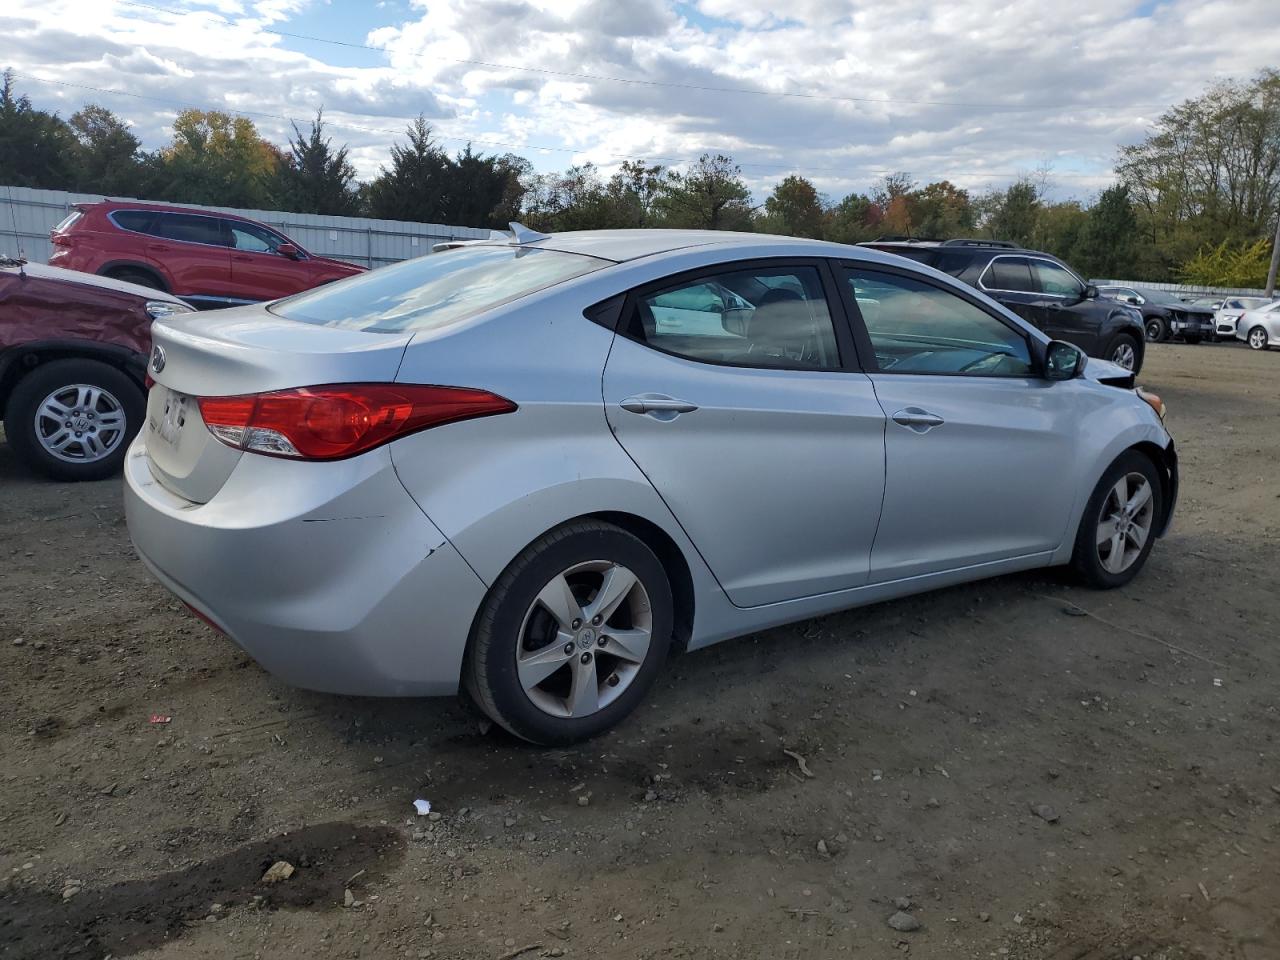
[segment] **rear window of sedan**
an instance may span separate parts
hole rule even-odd
[[[320,325],[376,332],[394,333],[438,328],[612,264],[606,260],[563,252],[506,245],[462,247],[421,257],[299,294],[273,304],[269,309],[284,318]]]

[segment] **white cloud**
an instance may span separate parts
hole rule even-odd
[[[92,98],[129,118],[150,146],[166,140],[168,122],[181,106],[234,107],[253,113],[306,119],[323,103],[336,140],[347,140],[363,176],[374,174],[397,130],[421,110],[454,147],[469,137],[494,152],[515,143],[542,169],[590,160],[607,167],[623,157],[692,158],[706,151],[731,153],[761,193],[789,172],[807,173],[831,196],[866,187],[885,171],[907,170],[921,180],[945,177],[977,189],[1049,163],[1058,194],[1087,195],[1108,181],[1117,143],[1133,141],[1163,108],[1195,94],[1216,77],[1247,75],[1278,60],[1280,36],[1270,1],[1168,0],[1154,7],[1131,0],[1079,0],[1068,8],[1048,0],[976,0],[950,5],[921,0],[791,0],[697,0],[696,6],[649,0],[415,0],[408,13],[333,0],[154,0],[174,15],[112,0],[52,0],[0,16],[0,58],[20,73],[157,98],[146,100],[19,81],[34,100],[70,111]],[[290,20],[305,10],[311,34],[385,49],[356,67],[339,47],[292,44],[269,30],[290,30]],[[263,133],[283,143],[289,122],[257,115]],[[678,84],[624,83],[605,76]],[[357,20],[366,26],[353,36],[348,25]]]

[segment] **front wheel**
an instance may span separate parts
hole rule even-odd
[[[44,363],[19,381],[11,394],[6,410],[5,429],[7,439],[20,459],[32,468],[53,479],[74,481],[103,479],[119,471],[128,446],[144,421],[145,397],[141,387],[121,370],[96,360],[77,358]]]
[[[1112,341],[1107,350],[1106,359],[1126,369],[1136,372],[1138,343],[1134,338],[1126,334],[1118,334]]]
[[[1077,574],[1087,583],[1099,589],[1109,589],[1125,585],[1134,578],[1145,563],[1154,543],[1154,533],[1162,507],[1162,489],[1157,467],[1146,455],[1130,450],[1116,460],[1100,479],[1087,505],[1078,530],[1071,563]]]
[[[463,681],[476,702],[490,718],[517,736],[537,744],[562,745],[589,738],[615,725],[633,710],[653,684],[670,648],[673,623],[673,599],[668,579],[658,556],[640,539],[612,524],[585,520],[568,523],[548,533],[525,549],[495,582],[479,614],[468,651]]]
[[[1268,347],[1269,339],[1266,330],[1260,326],[1256,326],[1250,330],[1247,339],[1248,345],[1255,350],[1264,350]]]
[[[1146,320],[1144,325],[1145,337],[1148,342],[1161,342],[1168,338],[1168,329],[1166,323],[1160,318],[1154,317]]]

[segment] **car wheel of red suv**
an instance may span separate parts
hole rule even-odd
[[[48,362],[29,373],[14,387],[6,407],[5,432],[10,445],[24,464],[54,479],[76,481],[102,479],[119,471],[129,444],[143,423],[146,396],[136,382],[119,369],[97,360],[77,358]]]
[[[164,286],[154,275],[143,270],[124,268],[109,270],[105,275],[114,279],[154,289],[164,290]]]

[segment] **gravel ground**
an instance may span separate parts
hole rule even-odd
[[[1153,347],[1142,381],[1165,397],[1182,458],[1183,493],[1174,529],[1130,588],[1093,593],[1052,572],[1008,577],[796,624],[677,659],[645,706],[615,733],[575,750],[533,750],[481,725],[458,701],[372,701],[302,693],[276,681],[189,615],[150,578],[130,551],[117,481],[75,486],[34,481],[0,450],[0,958],[500,957],[822,957],[1030,958],[1280,958],[1280,789],[1276,572],[1280,558],[1280,357],[1228,345]],[[290,878],[266,885],[261,874],[279,859],[296,868]],[[414,816],[414,798],[431,800],[433,816]]]

